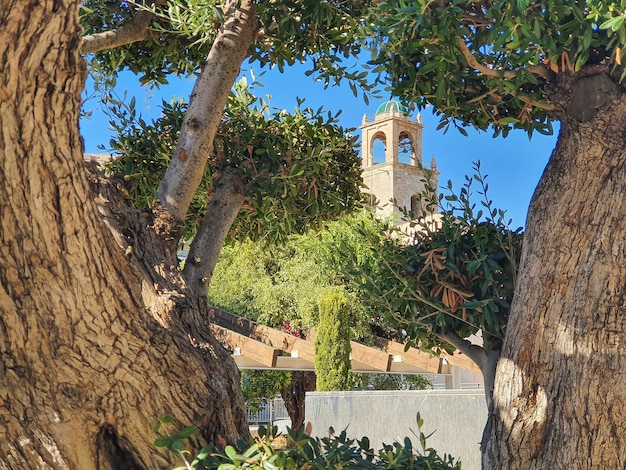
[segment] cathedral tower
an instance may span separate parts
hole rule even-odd
[[[423,191],[427,176],[422,168],[422,130],[424,126],[419,115],[416,120],[411,120],[408,109],[395,101],[388,101],[379,106],[371,123],[365,115],[361,124],[362,138],[363,180],[366,187],[366,191],[372,195],[371,199],[377,207],[377,213],[383,217],[398,213],[400,207],[412,211],[415,217],[423,214],[417,203],[417,195]],[[431,185],[437,188],[438,174],[436,170],[436,164],[434,156],[431,165]]]

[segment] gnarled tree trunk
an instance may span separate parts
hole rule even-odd
[[[30,0],[3,2],[0,6],[0,58],[4,66],[0,79],[0,343],[0,468],[103,469],[129,469],[168,468],[171,457],[154,447],[151,429],[159,415],[172,415],[175,426],[194,424],[200,426],[199,441],[222,437],[230,441],[248,433],[237,370],[229,356],[202,328],[205,300],[190,293],[180,277],[168,227],[157,215],[135,213],[117,198],[114,189],[93,177],[93,187],[102,194],[95,200],[89,195],[78,124],[85,69],[79,51],[78,1],[63,0],[43,2]]]
[[[559,141],[533,198],[528,219],[518,283],[502,356],[497,369],[492,410],[483,443],[484,469],[557,469],[626,468],[626,434],[623,423],[626,419],[626,383],[622,369],[626,359],[626,242],[626,98],[622,88],[603,73],[568,83],[564,77],[559,85],[560,101],[563,106]]]

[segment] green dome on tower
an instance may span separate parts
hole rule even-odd
[[[376,111],[376,115],[388,113],[393,112],[401,113],[407,115],[409,114],[409,108],[394,100],[390,100],[380,105]]]

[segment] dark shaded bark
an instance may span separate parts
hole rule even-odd
[[[200,430],[194,445],[221,437],[230,442],[248,433],[237,368],[230,357],[202,325],[208,315],[205,299],[190,292],[178,271],[165,217],[130,210],[114,186],[93,174],[90,180],[96,198],[91,195],[82,160],[82,145],[77,125],[86,70],[79,53],[78,3],[67,0],[48,2],[30,1],[2,2],[0,9],[0,58],[4,65],[0,80],[0,342],[0,468],[91,469],[124,468],[142,469],[171,467],[171,456],[155,448],[151,429],[159,415],[172,415],[174,426],[197,424]]]
[[[532,200],[528,218],[519,276],[501,360],[497,369],[492,408],[483,441],[483,465],[485,469],[555,469],[626,468],[626,435],[623,424],[626,417],[626,389],[620,365],[626,360],[626,316],[624,312],[626,285],[626,127],[626,96],[623,89],[605,74],[579,79],[565,76],[555,89],[555,102],[561,103],[561,135]]]
[[[315,372],[303,371],[292,371],[292,378],[290,386],[283,388],[280,393],[290,417],[292,424],[292,429],[298,435],[304,426],[305,414],[305,403],[306,391],[315,391],[316,377]]]

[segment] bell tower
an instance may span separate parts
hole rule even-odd
[[[372,202],[377,208],[377,214],[383,217],[399,214],[399,208],[410,210],[416,218],[422,215],[422,208],[418,206],[417,195],[423,191],[427,176],[422,167],[422,133],[423,125],[419,113],[415,120],[411,120],[408,109],[395,101],[388,101],[379,106],[372,122],[364,115],[361,127],[362,141],[363,180],[366,187],[365,191],[370,194]],[[431,185],[437,188],[438,176],[434,155],[431,165]]]

